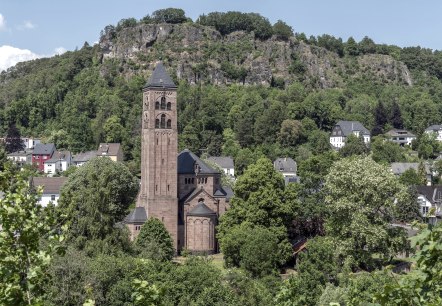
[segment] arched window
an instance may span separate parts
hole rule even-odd
[[[162,97],[161,100],[161,109],[166,109],[166,101],[165,97]]]
[[[155,128],[160,128],[160,121],[161,120],[157,119],[155,121]]]
[[[166,126],[166,115],[164,114],[161,115],[160,128],[164,129]]]
[[[171,102],[168,102],[167,105],[167,110],[171,110]]]
[[[157,101],[155,104],[155,109],[157,109],[157,111],[160,107],[160,103]]]
[[[168,119],[167,122],[167,128],[170,129],[171,129],[171,119]]]

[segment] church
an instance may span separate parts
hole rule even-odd
[[[177,103],[177,87],[160,61],[155,68],[152,75],[143,89],[143,102],[141,141],[141,185],[135,209],[126,217],[125,222],[129,229],[131,235],[131,239],[135,239],[145,221],[152,216],[162,221],[173,239],[175,248],[177,252],[185,249],[193,253],[201,253],[210,254],[218,252],[218,246],[216,238],[216,226],[220,216],[229,208],[229,201],[233,193],[231,189],[221,185],[221,173],[211,167],[192,152],[186,149],[178,154]]]

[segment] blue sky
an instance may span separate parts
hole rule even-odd
[[[280,19],[292,26],[296,32],[303,32],[309,35],[329,34],[346,39],[351,35],[358,41],[366,35],[378,43],[385,43],[403,46],[419,46],[442,50],[442,36],[439,32],[442,27],[442,19],[439,15],[442,11],[442,1],[430,0],[423,1],[411,0],[312,0],[308,1],[284,0],[156,0],[70,0],[0,0],[0,70],[22,59],[48,56],[81,47],[85,41],[91,43],[98,42],[100,30],[109,24],[115,24],[122,18],[134,17],[139,19],[157,9],[171,7],[182,7],[188,16],[195,20],[200,14],[215,11],[225,11],[234,10],[246,12],[256,12],[268,18],[273,23]]]

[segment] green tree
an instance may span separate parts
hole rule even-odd
[[[15,124],[11,124],[8,129],[7,132],[5,139],[5,148],[8,153],[10,153],[20,151],[24,149],[24,145],[21,139],[20,131],[18,129]]]
[[[281,123],[281,127],[279,132],[278,135],[278,139],[281,145],[285,147],[293,147],[297,145],[301,141],[303,133],[302,125],[300,121],[297,120],[287,119]]]
[[[149,218],[142,227],[135,241],[135,248],[138,253],[143,257],[162,261],[166,261],[171,260],[175,252],[173,245],[173,241],[169,233],[162,222],[156,218]]]
[[[336,239],[340,251],[344,257],[352,258],[357,265],[364,267],[372,267],[372,254],[377,253],[387,259],[404,249],[406,245],[403,234],[389,226],[394,216],[394,200],[400,191],[401,187],[395,177],[387,167],[378,164],[368,157],[355,157],[340,160],[334,164],[326,178],[326,195],[325,200],[329,213],[326,223],[326,234]]]
[[[104,124],[103,128],[105,133],[105,142],[112,143],[120,143],[125,140],[127,139],[126,131],[121,123],[121,119],[118,116],[114,115],[110,117],[109,117]]]
[[[283,21],[282,20],[278,20],[273,26],[273,31],[274,35],[276,35],[278,39],[284,40],[288,40],[289,38],[293,36],[293,29]]]
[[[27,179],[21,176],[20,172],[15,174],[8,165],[0,174],[0,188],[4,193],[0,199],[0,223],[2,227],[0,237],[0,305],[39,305],[44,295],[43,285],[48,279],[47,269],[55,253],[64,251],[60,247],[61,237],[56,227],[54,206],[43,207],[37,204],[39,194],[31,191]]]
[[[397,102],[395,100],[392,105],[391,112],[391,117],[390,121],[393,127],[394,128],[399,129],[403,129],[404,127],[404,125],[400,108]]]
[[[167,23],[178,24],[187,21],[184,10],[177,8],[168,8],[164,9],[160,9],[153,12],[151,18],[155,23]]]
[[[386,139],[380,136],[376,136],[372,138],[370,149],[371,147],[372,154],[372,159],[377,162],[380,163],[390,164],[394,162],[405,162],[406,158],[404,152],[405,150],[397,144]]]
[[[401,183],[407,186],[420,185],[424,184],[423,181],[422,177],[420,177],[415,169],[411,168],[405,171],[400,175],[399,180]]]
[[[379,101],[374,113],[375,123],[375,124],[371,132],[372,136],[376,136],[380,134],[383,134],[385,125],[388,123],[387,113],[385,109],[384,104],[380,101]]]
[[[134,301],[134,305],[139,306],[155,306],[162,305],[161,299],[163,294],[156,286],[155,284],[151,285],[146,281],[142,281],[137,279],[135,279],[133,283],[134,288],[134,292],[132,296]]]
[[[417,198],[418,196],[416,188],[413,185],[407,188],[403,188],[396,198],[394,213],[394,219],[401,222],[412,223],[413,221],[417,221],[421,220],[420,208],[419,203]]]
[[[353,37],[349,37],[346,43],[344,48],[346,54],[351,56],[355,56],[359,55],[359,49],[358,45],[354,39]]]
[[[418,156],[423,159],[428,159],[437,157],[440,151],[440,145],[436,138],[437,137],[436,133],[424,133],[419,137],[418,137],[416,141],[417,145]]]
[[[339,154],[343,157],[347,157],[355,155],[362,155],[366,154],[370,151],[369,150],[367,146],[364,142],[364,139],[362,135],[358,137],[358,136],[352,134],[347,137],[345,142],[345,146],[343,147],[339,150]]]
[[[61,195],[59,201],[60,220],[66,223],[68,228],[66,236],[69,241],[75,242],[76,246],[80,248],[84,248],[89,240],[103,240],[104,244],[119,245],[126,235],[116,224],[122,221],[128,211],[129,206],[133,203],[138,189],[138,183],[124,164],[111,161],[109,158],[98,157],[91,160],[72,174],[61,190]]]

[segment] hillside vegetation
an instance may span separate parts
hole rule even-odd
[[[328,144],[327,133],[338,119],[359,120],[370,130],[375,124],[374,110],[380,101],[384,106],[387,118],[385,129],[390,126],[394,103],[399,106],[405,128],[419,134],[430,124],[440,123],[442,88],[442,60],[440,52],[418,47],[403,48],[376,44],[368,37],[357,43],[352,37],[346,42],[329,35],[308,38],[302,33],[295,33],[282,20],[272,25],[261,15],[233,12],[204,15],[194,22],[185,16],[182,10],[171,11],[162,10],[139,21],[132,18],[121,20],[116,26],[108,25],[102,32],[99,44],[91,46],[86,43],[81,49],[58,56],[21,63],[0,75],[0,132],[4,134],[10,124],[15,123],[24,135],[41,136],[48,142],[55,142],[58,148],[65,148],[77,152],[95,148],[98,142],[123,142],[126,159],[134,172],[138,170],[140,150],[141,89],[158,60],[162,60],[178,85],[180,148],[188,148],[199,154],[206,152],[211,155],[226,154],[234,157],[240,171],[258,156],[263,154],[271,158],[281,155],[288,155],[300,160],[323,151]]]

